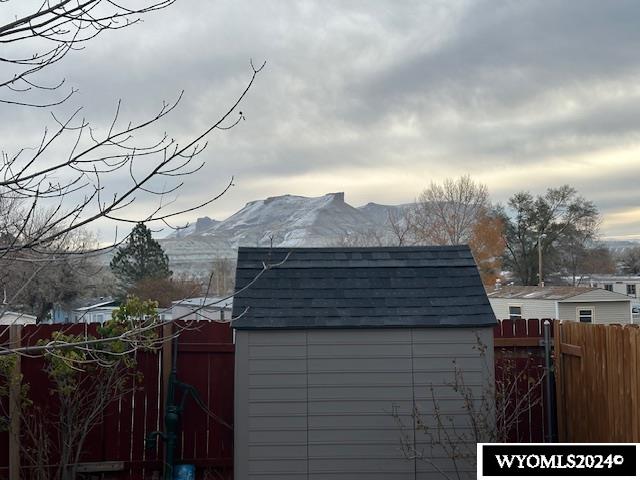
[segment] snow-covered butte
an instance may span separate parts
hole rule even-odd
[[[235,258],[238,246],[311,247],[334,246],[341,244],[351,236],[374,231],[388,234],[388,214],[404,207],[370,203],[357,209],[345,202],[343,191],[316,197],[308,197],[293,195],[283,195],[249,202],[240,210],[226,219],[218,222],[207,217],[202,218],[190,226],[167,238],[159,240],[169,257],[173,271],[199,274],[206,273],[215,258]]]

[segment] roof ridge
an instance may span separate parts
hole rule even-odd
[[[325,251],[329,252],[352,251],[439,251],[446,251],[469,250],[469,246],[465,244],[464,245],[426,246],[389,246],[367,247],[254,247],[242,246],[238,247],[238,251],[270,251],[279,252],[298,251],[321,252]]]

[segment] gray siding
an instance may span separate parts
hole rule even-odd
[[[388,478],[411,479],[412,464],[399,455],[399,430],[392,415],[393,408],[406,415],[403,421],[410,422],[412,391],[411,329],[375,330],[336,330],[308,331],[309,425],[309,478],[337,480],[367,478],[374,480]]]
[[[465,373],[465,382],[480,391],[489,379],[490,371],[478,359],[476,331],[487,348],[487,365],[493,365],[492,329],[406,329],[378,329],[283,331],[236,331],[235,479],[240,480],[310,479],[319,480],[364,480],[436,478],[430,465],[405,459],[400,450],[400,430],[391,412],[397,411],[419,449],[428,447],[424,433],[414,434],[412,412],[415,405],[427,421],[433,408],[431,386],[440,399],[441,407],[461,425],[468,420],[457,397],[449,385],[453,379],[453,358]],[[442,453],[434,452],[434,461],[441,469],[452,470],[451,462]]]
[[[594,308],[594,323],[613,323],[626,324],[631,323],[630,301],[618,301],[596,302],[560,302],[559,307],[560,319],[578,321],[577,312],[577,308]]]
[[[509,305],[521,306],[522,318],[529,319],[556,318],[556,301],[551,299],[543,300],[516,298],[511,299],[503,298],[495,298],[489,297],[489,300],[495,314],[498,319],[509,319]]]

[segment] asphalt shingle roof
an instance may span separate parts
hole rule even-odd
[[[233,327],[237,329],[310,328],[441,327],[471,327],[496,325],[496,319],[488,300],[473,258],[467,246],[447,247],[313,248],[239,248],[236,275],[236,291],[233,309]],[[282,264],[264,272],[249,287],[242,291],[263,270],[263,263],[274,265],[286,259]]]

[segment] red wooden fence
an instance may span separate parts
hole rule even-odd
[[[233,433],[230,427],[233,421],[234,348],[231,329],[225,324],[199,322],[189,324],[179,336],[177,367],[179,381],[195,386],[209,411],[205,412],[190,399],[186,404],[176,458],[179,462],[196,464],[199,477],[232,479]],[[124,470],[109,473],[109,478],[126,480],[159,478],[162,467],[162,443],[153,451],[145,450],[144,441],[149,431],[164,430],[163,419],[164,403],[163,380],[168,365],[163,365],[163,352],[139,352],[137,358],[137,367],[143,375],[143,388],[110,405],[104,415],[104,419],[92,432],[86,443],[81,462],[122,462]],[[515,442],[543,442],[545,435],[545,410],[544,385],[540,380],[544,370],[544,357],[542,320],[502,320],[494,329],[496,381],[500,382],[519,373],[516,387],[512,392],[513,398],[506,404],[513,405],[534,388],[510,433],[509,440]],[[51,401],[49,380],[43,370],[43,359],[22,357],[21,368],[25,381],[31,386],[29,395],[36,406],[45,409],[55,408]],[[50,338],[53,332],[61,329],[71,334],[95,331],[96,325],[41,325],[24,327],[22,333],[22,345],[33,345],[40,339]],[[0,479],[8,477],[8,432],[0,432]],[[8,343],[8,332],[0,332],[0,346]],[[30,478],[28,466],[23,462],[23,478]],[[187,324],[180,322],[179,328],[184,328]]]
[[[509,442],[545,442],[546,419],[545,414],[547,400],[544,390],[544,333],[543,326],[544,320],[532,319],[522,319],[512,320],[506,319],[499,322],[494,329],[494,349],[496,380],[497,384],[501,383],[514,386],[508,389],[510,394],[509,399],[503,403],[506,409],[518,409],[517,419],[509,430]],[[553,321],[550,321],[551,329],[551,338],[553,338]],[[552,395],[551,402],[555,401]]]
[[[233,423],[234,350],[231,328],[225,324],[202,322],[193,323],[177,322],[176,328],[182,329],[178,343],[177,376],[179,381],[193,385],[199,393],[208,411],[204,411],[191,399],[187,399],[182,420],[176,460],[180,463],[195,464],[200,476],[211,478],[232,478],[233,433],[230,427]],[[93,429],[85,444],[81,463],[122,462],[122,470],[109,473],[109,477],[125,480],[158,478],[162,469],[162,441],[155,450],[145,450],[145,438],[149,432],[163,430],[164,394],[163,352],[137,352],[137,368],[143,375],[142,388],[111,404],[104,413],[102,422]],[[43,370],[44,362],[42,358],[21,357],[21,370],[25,382],[30,385],[29,396],[34,406],[46,411],[57,408],[52,402],[50,381]],[[53,325],[25,326],[22,330],[22,346],[33,345],[39,340],[51,338],[52,332],[62,330],[70,334],[93,333],[97,325]],[[0,478],[8,478],[8,432],[0,432]],[[30,469],[22,460],[22,478],[30,478]],[[0,345],[6,345],[8,337],[6,331],[0,338]]]

